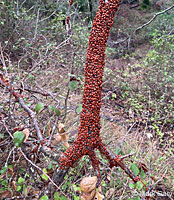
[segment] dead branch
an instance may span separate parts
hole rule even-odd
[[[138,32],[140,30],[154,21],[157,17],[157,16],[161,15],[174,8],[174,5],[173,5],[168,8],[162,11],[155,14],[154,15],[149,21],[139,27],[135,29],[134,33]]]
[[[38,123],[36,117],[35,112],[34,112],[26,105],[21,97],[21,95],[20,95],[14,91],[14,88],[10,88],[10,85],[8,81],[4,78],[2,74],[0,74],[0,85],[1,83],[2,87],[5,87],[9,90],[7,91],[12,91],[12,93],[15,98],[19,103],[24,110],[28,113],[32,120],[36,131],[37,135],[39,139],[39,140],[43,140],[42,134],[41,134]]]

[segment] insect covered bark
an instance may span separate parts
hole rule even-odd
[[[59,163],[58,171],[67,169],[73,166],[74,163],[84,155],[89,155],[92,162],[93,167],[99,172],[99,162],[96,156],[94,151],[96,148],[100,150],[100,152],[106,156],[110,161],[113,160],[110,156],[106,148],[101,139],[100,134],[100,117],[101,101],[102,81],[103,73],[105,62],[105,51],[106,45],[110,30],[113,24],[115,14],[118,9],[119,5],[119,0],[108,0],[106,4],[104,0],[100,0],[99,8],[93,22],[92,28],[90,33],[89,42],[87,53],[87,59],[85,69],[85,83],[83,97],[83,108],[81,113],[79,130],[77,139],[74,141],[73,145],[69,148],[60,156]]]

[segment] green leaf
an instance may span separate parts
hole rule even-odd
[[[7,180],[4,180],[0,183],[4,186],[7,186],[8,184]]]
[[[60,200],[59,194],[60,193],[56,192],[54,194],[54,200]]]
[[[25,138],[25,134],[23,132],[19,131],[18,131],[14,133],[14,142],[17,147],[20,147],[23,142]]]
[[[60,200],[66,200],[68,199],[64,196],[61,196]]]
[[[24,186],[23,191],[25,196],[26,196],[28,191],[26,186]]]
[[[69,86],[68,86],[71,91],[72,91],[77,88],[77,81],[70,81],[69,84]]]
[[[44,106],[44,104],[40,102],[36,105],[35,110],[38,115],[39,110],[41,110]]]
[[[41,177],[45,180],[47,181],[48,179],[48,177],[44,174],[42,174]],[[47,173],[47,169],[45,168],[44,167],[43,172]]]
[[[60,111],[55,107],[51,105],[49,105],[49,109],[54,111],[58,117],[60,115]]]
[[[78,196],[74,196],[74,200],[80,200],[82,199]]]
[[[76,110],[77,114],[81,114],[80,113],[82,110],[82,104],[78,104],[78,108]]]
[[[45,195],[43,196],[38,200],[49,200],[48,196],[47,195]]]
[[[81,191],[81,188],[78,186],[74,184],[72,184],[72,186],[75,192],[77,191]]]
[[[18,183],[20,184],[26,182],[24,181],[26,180],[21,177],[18,178]]]
[[[116,153],[118,155],[122,154],[121,153],[121,149],[122,148],[118,147],[117,146],[115,154]]]
[[[145,179],[146,175],[147,174],[145,174],[143,169],[141,169],[141,173],[140,174],[142,179]]]
[[[117,96],[115,93],[112,93],[112,99],[115,99]]]
[[[52,169],[53,167],[52,163],[50,163],[47,168],[48,168],[48,170]]]
[[[16,191],[20,192],[22,190],[22,186],[17,186]]]
[[[132,189],[134,189],[135,188],[135,184],[133,184],[129,183],[129,187]]]
[[[139,180],[136,184],[136,188],[139,190],[141,190],[143,187],[143,182],[142,184]]]
[[[140,173],[139,169],[135,163],[134,162],[131,166],[131,170],[133,171],[136,176]]]
[[[7,167],[3,166],[5,167],[2,167],[1,171],[0,169],[0,174],[3,174],[7,171]]]

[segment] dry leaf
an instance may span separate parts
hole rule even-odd
[[[104,197],[101,193],[97,192],[95,196],[95,200],[103,200],[104,198]]]
[[[81,199],[84,200],[90,200],[94,199],[96,192],[97,177],[95,176],[93,177],[87,177],[83,178],[80,184],[81,191],[82,191],[81,195]]]
[[[52,129],[50,124],[50,120],[48,123],[48,134],[50,137]]]
[[[0,195],[1,199],[11,198],[12,196],[12,192],[10,191],[3,191],[1,192],[0,190]]]
[[[92,190],[92,191],[88,193],[82,192],[81,196],[81,200],[93,200],[95,198],[96,190]]]
[[[92,191],[92,190],[96,189],[97,177],[95,176],[91,177],[87,177],[83,178],[80,184],[81,189],[82,191],[87,193]]]
[[[69,144],[67,140],[70,138],[68,136],[65,132],[64,126],[65,127],[63,123],[59,123],[58,126],[58,131],[61,137],[61,141],[62,141],[65,147],[69,148]]]
[[[115,191],[115,189],[114,188],[110,188],[106,193],[106,194],[107,199],[110,199],[113,195]]]
[[[65,132],[64,127],[65,127],[63,123],[59,123],[58,126],[58,131],[60,134]]]
[[[8,175],[9,173],[12,177],[13,173],[13,168],[8,168]]]
[[[24,141],[25,143],[28,139],[30,134],[29,128],[28,130],[27,128],[22,131],[25,135],[25,140]]]
[[[61,141],[67,141],[69,138],[67,134],[60,134],[61,138]]]
[[[111,172],[109,172],[107,176],[107,179],[109,183],[111,180]]]
[[[52,144],[55,145],[56,145],[61,142],[61,138],[60,134],[55,134],[53,137]]]
[[[98,188],[98,192],[102,193],[102,189],[100,185]]]
[[[16,185],[16,181],[12,181],[11,186],[13,191],[16,191],[16,187],[17,189]]]

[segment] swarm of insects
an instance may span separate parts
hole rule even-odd
[[[94,19],[92,28],[89,39],[89,44],[87,52],[87,59],[85,69],[85,84],[83,96],[83,108],[81,114],[79,131],[78,132],[78,136],[71,147],[61,155],[59,162],[59,169],[67,169],[73,165],[76,161],[84,155],[89,155],[92,162],[93,167],[99,172],[99,162],[94,152],[95,148],[99,149],[102,154],[104,154],[110,163],[110,167],[114,165],[114,158],[111,158],[107,150],[100,137],[100,119],[101,97],[102,83],[103,71],[105,63],[105,51],[106,45],[110,30],[113,24],[114,17],[119,5],[119,0],[109,0],[106,4],[104,0],[100,0],[100,3],[98,11]],[[70,1],[70,5],[73,3]]]

